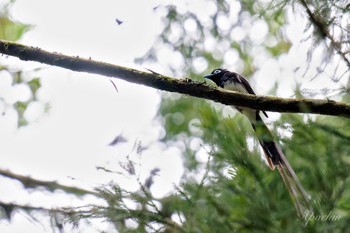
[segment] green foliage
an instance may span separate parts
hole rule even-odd
[[[11,41],[16,41],[20,39],[25,32],[29,30],[30,26],[16,22],[15,22],[11,20],[6,16],[4,17],[0,17],[0,39],[5,39]]]
[[[178,53],[183,58],[183,62],[175,68],[170,65],[169,68],[176,76],[187,74],[194,79],[201,78],[197,75],[206,70],[212,70],[218,67],[223,66],[227,67],[232,65],[229,60],[224,59],[225,53],[230,50],[239,54],[240,62],[240,66],[238,71],[244,75],[249,75],[255,72],[257,68],[254,63],[257,50],[252,50],[252,44],[255,44],[254,48],[259,50],[261,54],[268,56],[277,56],[288,51],[290,44],[281,29],[286,22],[285,17],[284,10],[274,7],[264,1],[226,1],[223,0],[219,1],[207,1],[214,4],[211,8],[216,7],[216,11],[212,10],[203,13],[204,10],[194,6],[184,9],[176,4],[159,7],[159,11],[166,12],[162,20],[164,27],[156,46],[150,50],[148,54],[138,60],[139,62],[152,60],[158,62],[157,49],[163,47],[170,48],[174,53]],[[245,30],[250,30],[254,25],[260,23],[267,27],[268,34],[257,40],[251,37]],[[204,59],[204,63],[198,67],[194,64],[199,59]],[[205,45],[207,40],[211,40],[212,45]]]
[[[298,115],[284,115],[272,127],[275,134],[279,136],[281,145],[287,157],[312,199],[313,211],[302,216],[297,216],[291,200],[277,171],[271,172],[261,159],[261,152],[252,130],[246,119],[237,115],[233,118],[223,118],[221,108],[213,107],[205,101],[166,95],[163,99],[159,112],[163,118],[166,135],[163,140],[168,143],[180,141],[186,145],[184,156],[186,172],[193,176],[184,174],[183,182],[176,193],[157,201],[162,204],[160,210],[166,210],[168,216],[179,212],[183,218],[181,230],[185,232],[346,232],[349,225],[349,175],[346,171],[349,165],[349,121],[346,119],[319,117],[309,119]],[[170,66],[170,70],[178,76],[183,73],[194,79],[200,79],[205,70],[209,72],[216,67],[226,66],[230,63],[224,59],[226,52],[231,49],[239,54],[238,71],[245,75],[252,75],[257,69],[255,61],[259,56],[254,51],[258,50],[266,57],[278,58],[282,54],[287,53],[292,45],[284,36],[283,28],[286,23],[285,11],[289,1],[274,1],[270,3],[263,1],[215,1],[216,11],[210,15],[209,22],[203,19],[190,7],[185,10],[175,6],[167,6],[164,16],[164,30],[157,45],[172,47],[174,52],[179,51],[184,61],[180,68]],[[269,29],[264,42],[257,43],[245,34],[241,40],[235,42],[237,28],[248,27],[259,20],[263,20]],[[196,137],[200,138],[210,157],[206,165],[197,159],[198,151],[190,150],[189,141]],[[230,24],[228,29],[223,29],[217,22],[221,15],[228,15],[237,9],[237,21]],[[189,19],[196,24],[194,32],[186,31],[186,26],[178,29],[178,25],[185,25]],[[153,48],[144,59],[157,61],[157,48]],[[215,42],[214,49],[205,47],[204,43],[209,38],[214,38]],[[205,59],[205,65],[199,68],[194,64],[197,58]],[[203,174],[201,180],[193,179],[194,174]],[[334,11],[333,17],[344,18]],[[328,27],[336,21],[329,20]],[[300,1],[291,1],[294,5]],[[174,37],[174,30],[178,36]]]
[[[305,38],[311,39],[312,43],[308,51],[308,58],[311,63],[313,58],[314,50],[319,49],[323,52],[314,59],[322,59],[322,61],[318,67],[318,74],[322,73],[335,57],[334,54],[339,54],[342,61],[347,65],[348,69],[345,73],[338,77],[333,78],[336,83],[342,76],[349,73],[350,67],[350,60],[349,53],[350,45],[348,36],[349,34],[349,16],[350,18],[349,2],[345,0],[331,0],[323,1],[313,0],[309,1],[303,0],[298,1],[290,0],[285,1],[283,0],[277,2],[284,2],[292,4],[290,5],[301,7],[305,12],[308,17],[308,23],[306,29]]]
[[[182,97],[177,95],[173,95],[168,98],[164,98],[163,101],[164,104],[161,105],[159,111],[162,116],[164,116],[164,124],[166,129],[166,135],[164,139],[167,140],[175,139],[175,137],[181,135],[179,134],[184,133],[188,136],[191,135],[191,129],[195,120],[198,116],[198,109],[204,106],[209,106],[208,102],[204,100],[198,100],[194,102],[192,98]]]
[[[21,71],[15,71],[6,66],[0,64],[0,69],[3,73],[1,74],[11,76],[12,81],[9,89],[13,89],[19,84],[29,87],[31,93],[31,97],[25,101],[17,101],[14,103],[7,103],[3,97],[1,92],[0,95],[0,102],[3,102],[6,107],[4,112],[0,113],[0,117],[6,115],[8,110],[13,108],[16,110],[18,117],[18,126],[23,126],[28,124],[28,123],[24,116],[25,111],[27,110],[30,103],[36,100],[36,96],[37,90],[41,87],[41,83],[39,78],[35,77],[28,80],[28,73],[24,73]],[[22,37],[25,32],[29,30],[31,26],[29,25],[14,21],[8,14],[8,10],[10,7],[12,2],[7,3],[9,4],[4,5],[4,9],[0,9],[0,39],[3,39],[11,41],[17,41]],[[45,107],[48,108],[48,106]]]
[[[195,131],[210,149],[210,157],[207,163],[197,161],[197,167],[205,167],[205,171],[200,180],[186,177],[174,193],[162,198],[155,199],[149,190],[140,182],[139,191],[129,192],[122,189],[116,184],[107,185],[99,189],[100,197],[105,200],[107,204],[102,206],[93,206],[89,209],[77,213],[86,213],[80,217],[93,218],[103,218],[116,224],[117,229],[121,232],[278,232],[346,232],[349,227],[350,213],[349,209],[350,197],[349,193],[350,183],[348,168],[350,162],[349,151],[349,121],[345,119],[336,119],[319,117],[314,120],[306,120],[303,116],[289,114],[282,117],[280,123],[275,125],[274,133],[280,132],[281,143],[288,158],[313,201],[313,212],[307,213],[303,217],[298,217],[289,196],[277,171],[271,172],[260,158],[261,154],[255,140],[252,148],[246,140],[254,138],[253,130],[245,118],[238,116],[231,118],[224,118],[220,109],[216,110],[210,106],[206,105],[198,108],[196,116],[199,122],[195,126],[200,131]],[[137,223],[137,227],[131,227],[124,223],[131,219]],[[180,216],[181,224],[173,222],[174,216]],[[184,126],[183,131],[190,137],[192,132]],[[134,202],[134,207],[129,207],[126,203]],[[292,132],[292,135],[287,137],[284,132]]]
[[[220,224],[202,224],[210,230],[203,230],[200,232],[225,232],[229,231],[236,232],[305,232],[322,232],[326,229],[333,229],[333,232],[342,232],[348,224],[349,216],[349,209],[344,208],[342,203],[348,203],[349,197],[345,187],[349,188],[349,175],[346,171],[348,166],[350,146],[341,139],[335,136],[330,139],[329,133],[307,124],[299,116],[285,116],[282,121],[293,129],[293,136],[289,139],[285,137],[283,141],[284,149],[289,159],[312,198],[314,202],[314,215],[325,216],[331,212],[334,216],[339,216],[339,220],[333,221],[313,221],[305,222],[303,218],[298,218],[280,177],[277,172],[272,172],[265,166],[259,158],[259,151],[249,151],[245,139],[250,137],[249,132],[253,131],[248,127],[243,127],[245,119],[239,117],[232,119],[222,119],[219,112],[207,109],[202,111],[201,118],[204,141],[212,143],[212,160],[210,164],[207,180],[205,188],[197,184],[193,184],[201,189],[202,196],[205,200],[198,209],[209,209],[210,216],[217,211],[215,219],[223,219],[227,221]],[[223,173],[225,165],[233,169],[234,176],[226,177]],[[349,121],[345,120],[337,122],[343,125],[343,132],[347,132]],[[308,134],[311,140],[306,142],[302,134]],[[186,232],[192,232],[192,228]]]
[[[31,26],[29,25],[18,22],[12,20],[8,14],[8,10],[13,2],[9,2],[3,6],[3,9],[0,9],[0,39],[3,39],[11,41],[16,41],[20,39],[25,32],[29,30]]]
[[[327,118],[320,117],[315,120],[305,121],[302,116],[294,115],[284,115],[281,120],[283,124],[274,126],[280,131],[293,131],[292,137],[284,137],[280,135],[282,145],[289,160],[312,199],[313,205],[313,212],[307,213],[303,217],[298,217],[286,189],[277,171],[272,172],[262,161],[260,151],[255,140],[253,147],[249,146],[246,139],[254,137],[252,128],[244,117],[223,118],[220,110],[216,110],[208,106],[204,106],[198,109],[198,115],[200,123],[197,127],[202,132],[201,137],[210,148],[210,156],[208,162],[204,164],[205,172],[200,179],[186,178],[173,194],[159,199],[154,198],[148,188],[140,182],[140,190],[135,192],[128,192],[122,189],[116,184],[106,186],[99,189],[100,196],[108,203],[102,206],[92,206],[86,217],[106,218],[111,222],[115,223],[120,232],[153,232],[157,231],[166,232],[329,232],[346,232],[349,226],[350,214],[349,208],[350,198],[349,192],[350,184],[350,176],[348,172],[350,148],[348,144],[349,138],[348,134],[350,125],[348,120],[333,121]],[[131,228],[124,223],[127,219],[132,219],[137,223],[137,227]],[[181,224],[173,222],[174,216],[180,216]],[[324,124],[329,121],[332,127],[330,132]],[[134,204],[132,208],[126,202]]]
[[[29,123],[25,117],[25,113],[29,106],[33,101],[37,101],[37,92],[41,87],[41,83],[40,78],[32,78],[27,76],[29,75],[20,71],[11,71],[6,67],[4,67],[2,73],[3,77],[7,76],[11,76],[11,85],[7,89],[8,92],[15,92],[16,88],[20,86],[24,89],[28,88],[30,92],[30,97],[24,100],[19,99],[15,96],[12,97],[18,100],[13,103],[7,103],[7,99],[2,96],[2,93],[0,93],[0,100],[7,106],[1,116],[6,116],[7,112],[11,110],[12,108],[16,110],[18,118],[18,125],[19,127],[27,125]],[[45,106],[46,110],[50,107],[47,103]],[[17,93],[20,94],[22,93]]]

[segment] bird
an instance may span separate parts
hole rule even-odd
[[[124,23],[125,22],[117,18],[115,20],[118,25],[120,25]]]
[[[298,215],[302,216],[312,210],[309,196],[302,185],[296,174],[283,153],[279,145],[275,140],[273,135],[264,122],[261,116],[261,114],[268,118],[266,111],[260,111],[245,107],[237,106],[231,106],[247,117],[251,124],[264,153],[268,165],[271,170],[277,169],[290,195]],[[242,76],[236,72],[232,72],[226,69],[218,68],[212,71],[211,74],[205,75],[204,78],[211,80],[218,86],[226,90],[234,91],[247,94],[256,95],[248,81]]]

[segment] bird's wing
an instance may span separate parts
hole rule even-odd
[[[238,74],[236,74],[236,78],[238,82],[239,82],[245,87],[249,94],[256,95],[256,94],[252,88],[249,83],[245,78]]]
[[[236,73],[234,73],[236,76],[236,78],[238,81],[239,82],[245,87],[249,94],[256,95],[256,94],[252,88],[249,83],[245,78],[240,75]],[[266,112],[264,111],[261,112],[265,115],[265,117],[269,118],[268,117],[268,116]]]

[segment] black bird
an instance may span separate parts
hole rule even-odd
[[[118,25],[120,25],[124,23],[125,22],[117,18],[115,20]]]
[[[275,141],[272,134],[261,118],[260,113],[263,113],[264,116],[268,117],[267,113],[263,110],[262,112],[248,108],[235,106],[234,108],[236,109],[248,118],[256,134],[260,144],[263,150],[269,167],[273,170],[277,167],[278,170],[289,192],[298,213],[301,216],[311,210],[311,206],[309,202],[309,198],[298,178],[279,146]],[[211,74],[204,76],[204,78],[210,79],[218,86],[227,90],[235,91],[248,94],[256,95],[252,88],[246,79],[240,75],[234,72],[231,72],[225,69],[214,69]]]

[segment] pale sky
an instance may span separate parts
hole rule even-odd
[[[104,166],[113,170],[120,169],[117,161],[125,161],[125,157],[130,153],[135,141],[139,140],[150,148],[141,155],[139,171],[141,180],[145,178],[154,167],[159,167],[161,171],[153,187],[156,196],[160,197],[173,189],[173,183],[178,183],[182,172],[182,161],[179,150],[175,148],[166,148],[155,143],[162,133],[162,127],[153,119],[160,103],[160,96],[157,90],[114,79],[115,84],[119,88],[117,93],[108,78],[84,73],[79,73],[35,63],[21,62],[14,58],[5,59],[1,57],[1,62],[26,70],[41,67],[44,69],[34,75],[42,78],[42,88],[37,105],[32,108],[32,113],[27,115],[32,121],[28,126],[17,129],[12,114],[0,119],[0,142],[0,159],[1,169],[7,169],[22,175],[29,175],[33,178],[47,180],[56,180],[63,184],[80,186],[91,189],[117,178],[119,183],[126,185],[131,190],[137,188],[137,183],[96,170],[96,166]],[[12,16],[19,21],[34,25],[33,29],[26,34],[20,42],[27,45],[38,46],[46,50],[85,57],[131,67],[136,67],[133,63],[134,58],[143,54],[152,46],[161,20],[152,10],[158,1],[147,1],[135,0],[123,1],[107,0],[101,1],[69,0],[51,1],[43,0],[17,0],[11,11]],[[38,204],[49,207],[52,203],[56,206],[73,204],[77,205],[86,204],[81,200],[76,200],[61,194],[43,195],[38,192],[28,193],[21,189],[19,185],[10,183],[7,179],[1,178],[0,198],[6,202],[15,201],[20,204]],[[44,229],[41,225],[31,223],[24,214],[16,214],[10,225],[7,221],[0,221],[0,232],[19,232],[20,229],[33,232],[51,232],[50,228]],[[18,91],[9,90],[9,84],[4,77],[0,83],[7,99],[26,98],[25,94],[17,95]],[[121,132],[130,142],[115,147],[107,146]],[[51,107],[47,113],[41,115],[42,105],[47,101]],[[125,22],[120,26],[114,21],[117,17]],[[0,73],[1,78],[7,73]]]

